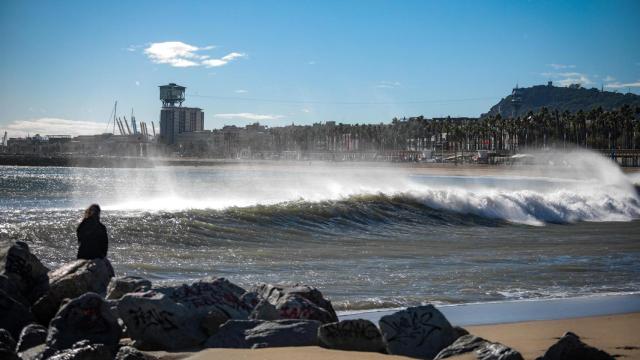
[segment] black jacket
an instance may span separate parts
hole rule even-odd
[[[78,259],[87,259],[106,258],[108,247],[108,238],[106,228],[104,225],[94,218],[87,218],[81,222],[77,229],[77,234],[79,245],[77,256]]]

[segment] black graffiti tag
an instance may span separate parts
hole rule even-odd
[[[139,307],[134,310],[129,310],[129,314],[133,317],[136,327],[141,327],[146,330],[149,327],[159,327],[165,331],[178,329],[177,325],[173,322],[173,313],[164,310],[160,311],[154,309],[144,310]]]
[[[418,341],[417,346],[422,346],[431,334],[435,331],[442,331],[441,327],[430,323],[430,321],[433,317],[433,313],[427,312],[420,314],[417,312],[411,312],[410,317],[404,316],[400,317],[397,321],[388,321],[385,319],[380,321],[394,330],[394,335],[387,339],[388,342],[394,342],[396,341],[402,344],[406,344],[409,342]]]

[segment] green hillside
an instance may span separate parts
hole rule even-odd
[[[530,111],[537,112],[544,107],[550,110],[554,110],[575,112],[582,109],[586,111],[595,108],[602,107],[603,110],[610,110],[617,109],[625,105],[629,105],[633,107],[640,106],[640,96],[630,93],[623,93],[604,91],[594,88],[588,89],[580,87],[560,87],[545,85],[540,85],[527,88],[519,88],[522,100],[518,115],[526,114]],[[491,108],[488,113],[482,114],[482,117],[490,116],[499,114],[503,117],[512,117],[514,113],[513,99],[513,95],[509,95]]]

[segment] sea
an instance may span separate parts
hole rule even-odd
[[[564,298],[598,294],[640,294],[640,176],[626,173],[608,159],[586,151],[538,154],[533,164],[504,167],[438,167],[376,163],[269,162],[221,163],[215,166],[162,166],[134,169],[53,167],[0,167],[0,244],[24,240],[47,267],[54,268],[75,258],[77,249],[76,228],[86,207],[96,202],[103,208],[102,221],[109,231],[109,257],[118,275],[142,276],[159,285],[188,283],[207,276],[224,277],[246,288],[262,282],[278,284],[308,284],[318,287],[339,312],[393,308],[429,303],[456,304],[511,300]]]

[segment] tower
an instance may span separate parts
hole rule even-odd
[[[185,99],[185,93],[186,87],[180,86],[174,83],[171,83],[167,85],[159,86],[160,90],[160,100],[162,101],[163,107],[175,107],[177,103],[179,107],[182,106],[182,103]]]
[[[185,100],[185,93],[186,87],[180,86],[174,83],[171,83],[167,85],[159,86],[160,90],[160,99],[162,103],[162,107],[160,115],[160,136],[159,141],[169,145],[174,144],[180,134],[204,130],[204,114],[201,108],[183,107],[182,104]]]
[[[516,86],[512,91],[512,96],[511,101],[513,109],[513,112],[512,117],[516,118],[518,116],[520,108],[522,104],[522,89],[518,87],[518,85],[516,85]]]

